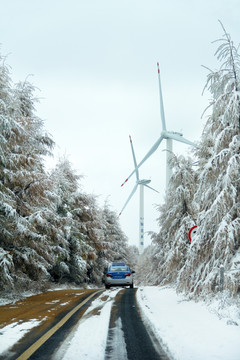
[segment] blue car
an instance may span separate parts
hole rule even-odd
[[[131,271],[129,267],[124,263],[112,263],[108,268],[105,274],[104,280],[105,284],[105,288],[108,289],[112,286],[130,286],[130,288],[133,288],[133,275],[136,271]]]

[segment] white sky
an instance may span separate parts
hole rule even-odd
[[[37,108],[37,113],[45,122],[45,127],[52,135],[57,145],[55,152],[58,155],[66,154],[78,173],[84,175],[83,188],[86,192],[99,195],[99,204],[103,204],[107,197],[113,210],[120,211],[135,184],[134,176],[122,189],[121,184],[134,168],[128,136],[132,136],[138,163],[159,137],[161,129],[156,61],[160,61],[162,86],[167,130],[181,131],[186,139],[193,141],[199,140],[205,119],[201,119],[202,112],[208,104],[209,94],[201,95],[206,81],[207,71],[201,65],[216,69],[218,64],[214,55],[217,45],[210,42],[222,37],[223,32],[217,19],[220,19],[236,44],[240,41],[240,0],[186,0],[180,1],[144,0],[33,0],[0,0],[0,39],[2,55],[8,55],[7,62],[12,68],[12,76],[15,82],[24,80],[30,74],[35,75],[29,79],[39,90],[36,95],[42,99]],[[153,204],[162,204],[165,188],[165,142],[161,143],[159,150],[140,168],[140,178],[152,179],[151,186],[159,190],[160,194],[145,189],[145,231],[159,231],[155,219],[159,216]],[[123,230],[129,238],[129,243],[138,245],[138,219],[139,193],[137,192],[122,215],[120,221]],[[188,146],[174,142],[173,151],[177,154],[186,154],[191,150]],[[150,244],[150,239],[146,234],[145,245]]]

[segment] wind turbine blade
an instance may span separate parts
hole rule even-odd
[[[135,172],[137,170],[134,169],[130,175],[129,175],[127,179],[126,177],[126,180],[120,185],[122,186],[128,181]]]
[[[148,185],[143,185],[154,191],[158,193],[160,192],[156,190]]]
[[[134,165],[135,168],[137,181],[139,181],[139,173],[136,160],[135,154],[132,141],[131,136],[129,136],[130,140],[130,141],[132,152],[133,157]]]
[[[122,209],[120,213],[119,212],[119,216],[121,215],[123,211],[126,207],[132,197],[136,191],[137,189],[138,184],[137,182],[133,189],[127,200]]]
[[[156,151],[160,144],[163,139],[163,138],[161,135],[160,137],[155,143],[145,156],[138,165],[138,169],[154,152]]]
[[[161,85],[160,72],[159,63],[157,63],[158,71],[159,90],[160,102],[160,110],[162,125],[162,130],[165,131],[166,131],[165,115],[164,112],[163,98],[162,93]]]
[[[140,166],[155,152],[159,146],[164,137],[161,135],[160,137],[155,143],[145,156],[137,166],[138,170]],[[122,186],[129,180],[131,176],[135,173],[136,169],[134,170],[133,170],[131,174],[126,179],[122,184],[121,186]]]
[[[170,133],[167,133],[168,137],[174,140],[190,145],[194,147],[196,147],[198,146],[194,143],[186,139],[180,135],[178,134],[172,133],[168,132]]]

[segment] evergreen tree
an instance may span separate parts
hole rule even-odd
[[[8,177],[5,170],[12,166],[15,160],[10,151],[12,144],[16,143],[17,139],[21,134],[22,130],[14,119],[13,115],[15,112],[15,105],[13,99],[12,85],[9,73],[9,69],[5,64],[4,58],[0,57],[0,225],[2,230],[0,236],[0,243],[6,238],[9,239],[11,236],[12,228],[14,225],[16,217],[16,201],[14,192],[8,187]]]
[[[156,258],[157,249],[157,245],[152,244],[145,248],[143,253],[139,255],[137,264],[135,270],[136,270],[135,279],[135,283],[141,285],[147,286],[152,285],[159,285],[158,272],[159,261],[157,257]]]
[[[196,294],[219,290],[219,266],[224,264],[225,272],[225,285],[233,295],[240,289],[238,281],[240,273],[239,262],[240,232],[240,140],[240,57],[228,33],[224,29],[224,38],[219,40],[220,44],[216,53],[218,59],[222,64],[219,70],[209,73],[206,86],[212,95],[212,112],[207,121],[201,140],[200,148],[198,152],[200,169],[199,170],[199,186],[195,196],[194,201],[198,208],[197,224],[198,228],[198,234],[191,253],[185,266],[181,273],[180,278],[181,283],[179,288],[189,290]]]
[[[194,172],[189,160],[182,158],[173,158],[175,171],[170,181],[164,204],[159,207],[160,215],[159,219],[160,233],[152,235],[154,243],[144,256],[145,261],[150,261],[147,272],[152,274],[152,283],[163,284],[169,283],[177,285],[177,289],[194,295],[209,294],[219,291],[219,269],[222,264],[225,270],[225,287],[233,295],[239,292],[239,283],[240,269],[239,265],[240,251],[240,129],[240,57],[229,35],[222,26],[224,35],[216,52],[217,58],[221,63],[219,71],[209,71],[206,87],[213,96],[209,106],[213,110],[208,118],[202,135],[200,145],[196,152],[199,168]],[[191,244],[187,244],[187,234],[192,225],[198,225],[197,234]]]
[[[120,227],[118,215],[113,211],[111,210],[109,205],[106,200],[103,210],[103,218],[105,226],[104,231],[104,236],[108,249],[108,257],[109,261],[120,260],[127,261],[127,238]]]
[[[136,270],[138,265],[139,257],[139,251],[137,247],[138,246],[132,245],[127,247],[127,263],[131,269]]]
[[[45,242],[45,238],[41,235],[29,219],[33,212],[35,204],[46,202],[46,197],[44,193],[46,186],[46,174],[44,173],[42,156],[48,154],[53,146],[53,142],[48,135],[43,134],[43,124],[34,114],[34,99],[33,94],[34,88],[27,83],[19,84],[14,88],[10,86],[10,82],[6,76],[7,73],[2,64],[1,93],[1,103],[5,102],[5,108],[2,108],[2,116],[9,127],[3,126],[1,129],[2,145],[1,152],[1,205],[1,221],[3,232],[0,236],[2,252],[1,281],[5,288],[13,285],[13,278],[18,279],[18,285],[23,287],[28,284],[29,280],[37,280],[42,277],[47,278],[46,262],[47,252],[45,257],[38,251],[39,243]],[[6,259],[8,259],[8,265],[11,269],[11,276],[6,267]]]
[[[106,205],[103,210],[97,205],[96,197],[83,192],[80,185],[81,176],[77,175],[67,159],[61,159],[52,172],[47,173],[44,166],[44,158],[51,154],[54,142],[44,129],[43,121],[35,115],[35,106],[34,87],[27,81],[13,86],[9,74],[9,69],[0,57],[0,225],[2,230],[0,234],[0,287],[4,290],[17,289],[21,290],[39,288],[43,286],[48,286],[50,280],[57,282],[72,282],[79,284],[86,282],[101,284],[104,267],[118,255],[125,259],[127,251],[126,238],[120,227],[116,214],[110,211]]]
[[[192,206],[192,202],[197,182],[197,178],[192,166],[192,160],[189,158],[171,156],[171,165],[174,171],[170,181],[163,205],[159,206],[160,215],[158,219],[160,230],[158,234],[152,233],[153,244],[145,256],[148,258],[150,253],[153,259],[150,263],[150,272],[152,275],[150,281],[154,284],[163,284],[175,282],[177,278],[180,269],[184,266],[189,246],[187,234],[189,229],[194,222],[195,214]]]

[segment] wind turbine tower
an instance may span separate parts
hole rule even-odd
[[[169,161],[171,157],[172,151],[172,140],[178,141],[194,147],[198,146],[194,143],[184,138],[182,134],[178,132],[172,131],[168,131],[166,127],[165,116],[164,112],[163,99],[161,85],[160,72],[159,63],[157,63],[158,73],[159,88],[160,104],[160,111],[162,127],[162,130],[158,139],[140,162],[137,167],[138,168],[156,151],[160,144],[165,138],[166,142],[166,189],[167,189],[170,178],[172,174],[172,170],[170,166]],[[136,168],[135,168],[122,185],[123,186],[136,171]]]
[[[147,179],[140,180],[139,177],[139,173],[137,164],[134,150],[132,141],[131,136],[129,136],[132,153],[134,164],[136,175],[136,183],[133,189],[123,207],[119,215],[120,216],[132,197],[136,191],[138,186],[139,186],[140,190],[139,209],[139,254],[143,253],[144,247],[144,187],[147,187],[156,192],[159,192],[148,185],[151,181],[152,180],[145,180]]]

